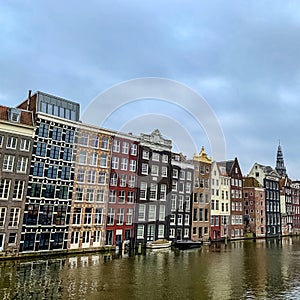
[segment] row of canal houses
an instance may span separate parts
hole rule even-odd
[[[0,253],[5,254],[39,253],[40,252],[97,249],[107,245],[118,245],[127,240],[136,245],[159,239],[177,240],[186,239],[209,241],[221,241],[225,239],[240,239],[247,236],[260,237],[276,237],[281,235],[298,233],[300,228],[300,182],[290,180],[286,174],[281,147],[278,147],[276,168],[255,163],[247,176],[243,177],[237,158],[227,161],[217,162],[208,157],[203,148],[189,160],[183,154],[172,152],[172,141],[163,137],[158,130],[137,136],[82,123],[79,118],[80,108],[78,103],[41,92],[29,93],[27,99],[15,108],[0,106]]]

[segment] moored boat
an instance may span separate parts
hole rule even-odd
[[[168,248],[171,247],[172,242],[167,240],[161,239],[159,240],[157,240],[152,242],[148,242],[146,245],[147,248],[154,249]]]
[[[175,240],[174,247],[175,247],[181,250],[185,250],[195,248],[200,248],[202,244],[202,242],[200,241],[185,240],[177,240],[176,242]]]

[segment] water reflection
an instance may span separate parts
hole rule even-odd
[[[145,255],[130,257],[121,257],[114,253],[105,255],[95,254],[44,260],[4,262],[0,262],[0,299],[148,299],[294,299],[300,297],[299,281],[300,277],[300,242],[298,238],[287,238],[280,240],[273,240],[267,241],[261,240],[229,243],[228,245],[218,244],[188,251],[176,251],[170,250],[149,252]]]

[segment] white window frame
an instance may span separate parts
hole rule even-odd
[[[184,170],[180,170],[179,174],[179,178],[182,180],[186,179],[185,178],[185,171]]]
[[[127,172],[128,166],[128,159],[126,158],[122,158],[121,161],[121,170],[126,170]]]
[[[77,182],[84,183],[85,179],[85,170],[83,169],[78,169],[77,176]]]
[[[109,190],[109,198],[108,202],[111,203],[116,203],[117,191],[115,190]]]
[[[172,194],[171,203],[171,211],[175,211],[177,206],[176,203],[177,205],[177,195],[176,194]]]
[[[175,228],[170,228],[169,235],[170,238],[175,238]]]
[[[86,191],[86,201],[89,202],[94,202],[94,196],[95,192],[94,189],[90,188],[87,188]]]
[[[78,207],[75,207],[73,211],[72,222],[74,223],[71,225],[81,225],[82,212],[82,208]],[[77,212],[77,211],[75,212],[75,208],[78,209],[79,209],[81,210]]]
[[[145,182],[141,182],[140,185],[140,199],[144,199],[143,200],[147,199],[147,183]]]
[[[134,203],[134,201],[135,193],[132,191],[128,191],[127,200],[128,203]]]
[[[138,221],[145,221],[146,209],[146,205],[144,204],[139,204],[138,215]]]
[[[20,156],[19,158],[18,156],[17,167],[17,173],[26,173],[27,171],[28,159],[29,158]]]
[[[126,225],[132,225],[133,223],[133,208],[127,208],[126,211]]]
[[[187,181],[185,188],[185,192],[187,193],[191,193],[191,183],[188,183]]]
[[[6,217],[6,213],[7,209],[6,207],[0,207],[0,228],[3,228],[5,224]]]
[[[148,175],[148,164],[146,163],[142,163],[142,167],[141,174],[146,175]]]
[[[164,154],[162,156],[162,162],[164,163],[168,163],[168,155]]]
[[[98,135],[94,134],[92,134],[91,141],[91,147],[94,148],[98,148],[99,146],[99,139]]]
[[[120,140],[114,140],[113,143],[113,152],[119,153],[120,151]]]
[[[87,161],[87,152],[85,151],[80,151],[79,154],[79,158],[78,163],[82,165],[86,165]]]
[[[177,191],[177,187],[178,183],[177,180],[172,180],[172,191]]]
[[[184,238],[188,238],[189,236],[189,228],[184,228]]]
[[[135,183],[136,179],[135,175],[129,175],[128,183],[128,187],[133,188],[135,187]]]
[[[153,152],[152,155],[152,161],[159,161],[160,155],[159,153],[155,152]]]
[[[97,166],[98,164],[98,154],[94,152],[90,154],[90,166]]]
[[[157,183],[151,183],[150,186],[150,200],[157,200],[157,195],[158,187]]]
[[[26,151],[27,153],[30,149],[30,147],[31,141],[27,139],[21,139],[20,144],[20,150],[22,151]]]
[[[118,169],[119,167],[119,157],[113,156],[112,159],[111,166],[112,164],[112,169]]]
[[[182,195],[178,195],[178,210],[182,211],[183,209],[184,200],[184,196]]]
[[[126,199],[126,191],[124,190],[120,190],[118,194],[118,203],[123,204],[125,203]]]
[[[116,212],[114,208],[113,207],[109,207],[107,210],[107,215],[108,219],[107,221],[107,225],[114,225],[116,216]]]
[[[136,156],[137,154],[137,144],[131,144],[130,149],[130,155],[132,155]]]
[[[159,221],[165,221],[165,213],[166,209],[165,205],[160,205],[159,208]]]
[[[173,169],[172,172],[172,177],[174,178],[178,178],[178,169]]]
[[[95,184],[96,182],[96,171],[94,170],[88,170],[88,174],[87,183],[91,184]]]
[[[159,166],[157,165],[152,165],[151,168],[151,175],[156,176],[160,175],[159,174]]]
[[[78,186],[76,187],[75,196],[75,201],[83,202],[81,201],[83,201],[84,189],[83,187]]]
[[[105,185],[106,183],[106,174],[107,173],[103,172],[100,171],[98,175],[99,175],[98,180],[98,184],[101,185]]]
[[[112,173],[110,179],[110,185],[113,186],[117,186],[118,180],[118,174],[116,173]]]
[[[159,224],[158,227],[158,238],[164,238],[165,229],[165,225],[161,224]]]
[[[175,225],[175,214],[171,214],[170,217],[170,225]]]
[[[183,223],[183,218],[182,214],[178,214],[177,217],[177,223],[178,225],[182,225]]]
[[[162,201],[166,201],[166,199],[167,185],[165,184],[161,184],[160,187],[160,195],[159,199]]]
[[[10,210],[10,215],[8,224],[8,228],[17,228],[19,224],[20,217],[20,213],[21,209],[17,207],[12,207]]]
[[[14,163],[15,157],[14,155],[6,154],[5,153],[3,160],[3,166],[2,170],[8,172],[12,172],[14,167]]]
[[[156,219],[156,205],[149,205],[148,217],[148,221],[155,221]]]
[[[117,225],[123,225],[124,223],[124,208],[118,208],[117,215]]]
[[[168,168],[166,166],[162,166],[161,169],[161,176],[163,177],[167,177],[168,172]]]
[[[103,189],[98,189],[96,192],[96,202],[103,203],[105,199],[105,190]]]
[[[127,175],[125,174],[120,174],[120,181],[119,186],[122,187],[126,187],[127,181]]]
[[[25,181],[23,180],[15,180],[14,187],[13,196],[13,200],[20,200],[20,202],[23,198],[25,183]]]
[[[9,196],[10,192],[10,190],[11,180],[7,179],[2,179],[0,182],[0,199],[2,199],[7,200]]]
[[[187,176],[187,180],[192,180],[192,174],[189,170],[186,175],[187,175],[186,178]]]
[[[107,137],[102,137],[101,140],[101,149],[108,150],[109,146],[109,138]]]
[[[185,218],[184,223],[185,225],[189,225],[190,218],[189,214],[185,214]]]
[[[136,160],[130,160],[130,165],[129,170],[132,172],[136,172]]]
[[[89,144],[89,134],[85,132],[81,132],[80,135],[79,140],[79,144],[82,146],[88,146]]]
[[[90,242],[91,236],[91,232],[89,231],[83,231],[82,240],[82,244],[89,244]]]
[[[6,143],[6,148],[9,149],[16,149],[17,145],[17,138],[15,137],[9,136],[8,138],[7,136]]]
[[[101,154],[100,157],[100,167],[106,168],[107,166],[107,155],[103,154]],[[105,164],[102,163],[105,162]]]
[[[148,160],[149,160],[149,158],[150,154],[148,150],[143,150],[142,154],[142,158]]]
[[[129,152],[129,143],[127,142],[123,142],[122,145],[122,153],[124,154],[128,154]]]
[[[139,225],[141,224],[137,225],[137,239],[144,239],[144,225]]]

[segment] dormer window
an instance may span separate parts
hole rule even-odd
[[[21,111],[17,109],[13,108],[11,108],[9,114],[9,120],[13,122],[17,122],[20,123],[20,121]]]

